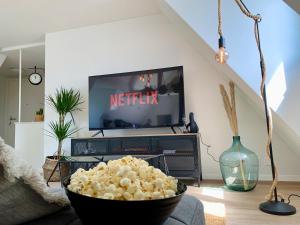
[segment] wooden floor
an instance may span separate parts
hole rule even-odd
[[[227,218],[226,219],[226,225],[300,225],[300,198],[291,198],[291,204],[295,206],[298,210],[297,214],[290,216],[276,216],[263,213],[258,208],[259,203],[263,202],[265,194],[269,191],[270,183],[260,183],[253,191],[244,193],[240,192],[235,192],[228,190],[222,186],[222,183],[214,181],[206,181],[202,183],[200,188],[191,186],[188,189],[188,193],[195,196],[203,202],[206,213]],[[279,183],[279,192],[286,198],[291,193],[300,194],[300,183]]]
[[[226,225],[300,225],[300,198],[291,198],[291,204],[297,208],[298,212],[297,214],[290,216],[276,216],[263,213],[258,208],[259,204],[264,201],[264,196],[268,191],[271,183],[260,183],[252,192],[237,192],[231,191],[225,188],[220,181],[202,181],[201,187],[189,186],[187,193],[196,197],[203,202],[206,213],[226,218]],[[279,192],[286,198],[291,193],[300,194],[300,183],[279,183]],[[51,183],[49,186],[60,187],[60,183]]]

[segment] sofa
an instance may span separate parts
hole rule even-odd
[[[4,141],[0,138],[0,225],[16,225],[20,224],[25,225],[82,225],[82,224],[68,200],[62,188],[48,188],[42,176],[14,154],[14,149],[9,146],[5,145]],[[171,216],[167,219],[163,225],[204,225],[205,223],[203,206],[201,202],[192,196],[184,195]]]
[[[46,201],[28,185],[21,180],[17,180],[16,182],[10,182],[3,176],[3,172],[0,171],[0,225],[14,225],[18,224],[27,225],[82,225],[74,210],[71,206],[61,206],[56,204],[50,203]],[[192,196],[185,195],[180,202],[172,214],[164,224],[165,225],[205,225],[203,206],[201,202]],[[56,191],[62,191],[61,189]]]

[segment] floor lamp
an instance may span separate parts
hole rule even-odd
[[[244,15],[254,20],[254,29],[257,46],[259,53],[260,59],[261,77],[262,75],[260,90],[262,99],[263,99],[267,127],[268,135],[268,141],[266,149],[267,155],[269,156],[271,163],[273,182],[269,192],[266,198],[267,201],[260,204],[259,207],[260,210],[266,213],[277,215],[292,215],[296,213],[296,208],[288,203],[285,203],[282,197],[278,193],[277,187],[278,179],[278,175],[276,167],[274,162],[272,144],[272,132],[273,128],[272,119],[272,114],[268,104],[265,84],[266,76],[266,67],[261,47],[259,29],[259,24],[262,18],[259,14],[255,15],[250,12],[245,5],[242,0],[235,0],[235,1]],[[216,61],[222,64],[225,63],[228,58],[228,54],[225,48],[225,44],[222,32],[221,2],[221,0],[218,0],[218,23],[219,45],[219,50],[216,55]],[[279,201],[279,197],[281,197],[281,201]]]

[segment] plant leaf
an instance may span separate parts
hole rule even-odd
[[[75,91],[75,90],[71,88],[72,89],[59,88],[61,89],[57,89],[55,94],[53,95],[55,96],[50,95],[46,98],[50,106],[55,109],[57,113],[61,116],[65,117],[68,113],[71,113],[76,111],[80,111],[82,109],[79,107],[83,102],[79,90]]]

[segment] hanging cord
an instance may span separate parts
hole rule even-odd
[[[255,15],[250,12],[245,5],[242,0],[235,0],[241,11],[248,17],[254,20],[254,29],[255,37],[260,57],[260,63],[262,74],[262,78],[260,88],[261,96],[264,101],[265,90],[266,72],[266,67],[264,57],[262,51],[260,42],[259,29],[259,22],[261,22],[261,17],[259,14]],[[267,105],[267,102],[264,102],[267,107],[266,108],[268,115],[269,115],[268,120],[269,125],[268,132],[268,137],[266,149],[266,153],[271,160],[270,153],[270,145],[272,141],[273,125],[272,117],[272,113],[270,109]],[[265,198],[271,202],[274,196],[274,191],[277,187],[278,181],[278,172],[276,167],[274,164],[274,170],[275,174],[272,185],[268,193]],[[279,193],[278,196],[282,198],[282,197]]]
[[[219,163],[224,166],[232,168],[235,168],[239,166],[240,164],[239,162],[235,164],[229,165],[230,164],[225,164],[216,159],[216,157],[212,154],[210,153],[210,149],[212,146],[208,144],[203,141],[203,138],[201,133],[199,133],[200,140],[201,144],[205,146],[206,148],[206,152],[207,154],[214,162]]]
[[[290,194],[288,197],[287,205],[288,204],[290,204],[290,198],[293,197],[299,197],[300,199],[300,195],[294,194]]]
[[[203,134],[199,133],[200,141],[206,148],[207,155],[208,154],[211,158],[212,160],[218,163],[219,163],[219,159],[218,161],[210,152],[211,145],[207,144],[203,141],[202,135]]]

